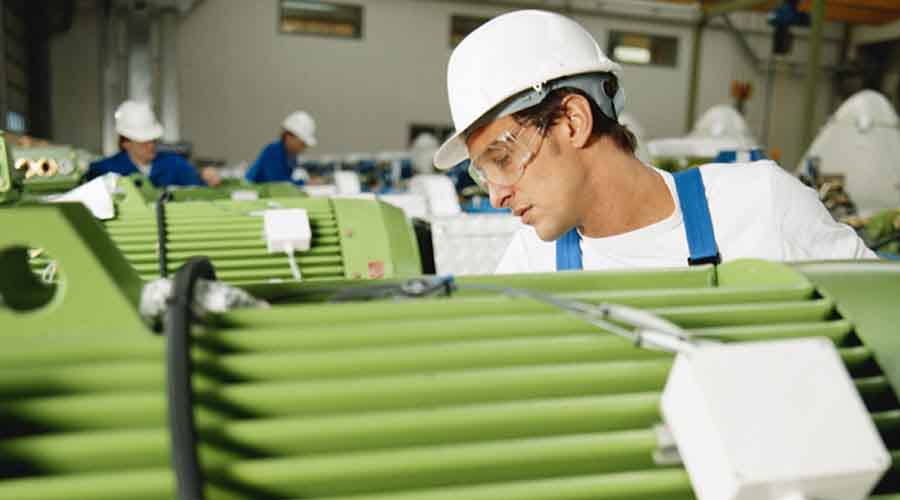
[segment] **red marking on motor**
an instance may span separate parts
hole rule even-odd
[[[385,274],[385,263],[382,261],[370,261],[368,264],[368,275],[370,279],[377,279],[384,278]]]

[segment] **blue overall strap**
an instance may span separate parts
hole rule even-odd
[[[673,175],[679,200],[690,253],[688,260],[688,265],[715,264],[721,263],[721,257],[718,250],[701,173],[699,168],[691,168]]]
[[[575,227],[562,236],[556,241],[556,271],[573,270],[582,270],[582,254],[580,244],[581,238]]]

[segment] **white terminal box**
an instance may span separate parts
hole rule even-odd
[[[288,209],[268,209],[263,211],[264,221],[264,237],[267,243],[268,253],[295,251],[305,251],[310,249],[312,236],[311,228],[306,209],[290,208]]]
[[[890,457],[837,351],[830,340],[822,338],[796,340],[706,345],[691,353],[677,356],[662,397],[662,412],[686,467],[698,500],[767,500],[771,499],[860,500],[866,498],[891,463]]]

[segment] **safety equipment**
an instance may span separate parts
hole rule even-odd
[[[307,113],[303,111],[296,111],[284,119],[282,126],[285,130],[293,134],[299,138],[308,146],[312,147],[317,145],[317,141],[315,137],[316,124],[312,117]]]
[[[119,135],[136,142],[146,142],[158,140],[163,136],[163,127],[157,120],[149,104],[144,102],[129,100],[122,103],[117,109],[114,114],[116,131]]]
[[[484,151],[471,161],[468,172],[471,178],[483,189],[488,191],[488,182],[500,186],[512,186],[521,178],[527,165],[536,154],[535,143],[539,146],[543,136],[544,127],[536,129],[521,129],[515,135],[507,130]],[[524,141],[521,137],[526,130],[530,132],[530,138]]]
[[[435,154],[435,165],[442,170],[450,168],[469,157],[463,136],[483,121],[497,106],[524,91],[530,90],[516,106],[505,106],[500,113],[490,115],[494,119],[505,116],[537,104],[549,91],[547,84],[561,78],[594,73],[619,74],[621,67],[606,57],[590,33],[574,21],[562,15],[538,10],[522,10],[499,16],[489,21],[468,35],[456,48],[450,58],[447,75],[449,102],[456,131]],[[623,106],[624,95],[621,89],[609,97],[601,84],[598,104],[613,120]]]
[[[433,158],[435,153],[440,145],[440,143],[434,135],[428,132],[423,132],[418,135],[413,142],[410,149],[414,168],[417,174],[421,174],[425,175],[433,172]]]

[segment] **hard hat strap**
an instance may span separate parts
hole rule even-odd
[[[532,107],[541,103],[552,91],[563,88],[572,88],[580,90],[590,96],[605,115],[614,121],[618,122],[618,118],[624,108],[625,94],[621,86],[617,86],[615,95],[609,97],[605,89],[605,83],[613,79],[615,75],[605,72],[594,72],[566,76],[546,82],[540,82],[516,94],[502,102],[486,113],[466,131],[466,135],[493,121]]]

